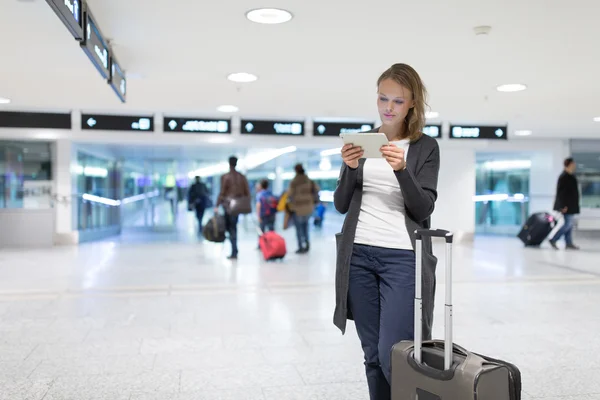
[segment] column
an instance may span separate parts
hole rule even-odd
[[[72,141],[65,139],[55,141],[53,162],[55,194],[55,230],[56,234],[55,241],[56,244],[74,244],[78,243],[77,218],[77,204],[75,195],[76,193],[76,178],[72,172],[75,170],[77,160],[73,153],[74,151]]]

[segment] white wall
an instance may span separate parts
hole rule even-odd
[[[457,240],[468,239],[475,233],[475,209],[472,197],[475,192],[475,150],[468,148],[446,148],[442,144],[440,156],[441,161],[438,185],[438,199],[436,203],[436,208],[432,217],[432,228],[446,229],[454,232]]]

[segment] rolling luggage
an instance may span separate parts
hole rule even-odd
[[[526,246],[539,246],[548,236],[557,224],[556,218],[547,212],[539,212],[531,215],[526,222],[522,229],[519,233],[518,236],[525,245]]]
[[[259,228],[259,246],[263,256],[266,261],[275,260],[284,258],[287,252],[285,239],[280,235],[274,231],[270,231],[263,233]]]
[[[519,371],[514,365],[470,352],[452,342],[452,235],[449,231],[420,229],[416,233],[416,273],[415,302],[415,324],[414,342],[403,341],[393,346],[391,356],[391,382],[392,400],[520,400],[521,384]],[[422,269],[422,237],[441,237],[446,239],[446,262],[445,337],[443,341],[438,340],[422,341],[422,285],[421,281]]]

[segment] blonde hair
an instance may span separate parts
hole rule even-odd
[[[412,99],[415,105],[409,111],[405,120],[405,133],[410,142],[414,142],[420,138],[425,124],[425,110],[427,106],[427,91],[418,73],[410,66],[406,64],[398,63],[393,65],[380,76],[377,82],[378,87],[383,80],[390,79],[406,88],[412,92]]]

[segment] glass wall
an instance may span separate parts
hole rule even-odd
[[[529,212],[529,189],[531,161],[527,159],[499,159],[488,156],[478,158],[476,166],[476,194],[474,198],[476,205],[476,233],[487,233],[512,235],[517,233],[526,219]]]
[[[51,142],[36,142],[2,141],[0,145],[0,208],[52,208],[52,193],[53,187],[51,147]]]
[[[580,187],[581,199],[581,206],[584,208],[591,208],[600,209],[600,152],[588,153],[579,152],[572,155],[576,162],[578,167],[576,173]]]
[[[120,222],[120,216],[121,174],[115,162],[80,152],[77,156],[77,164],[75,168],[77,187],[74,204],[77,204],[77,218],[74,229],[82,231],[118,226]]]

